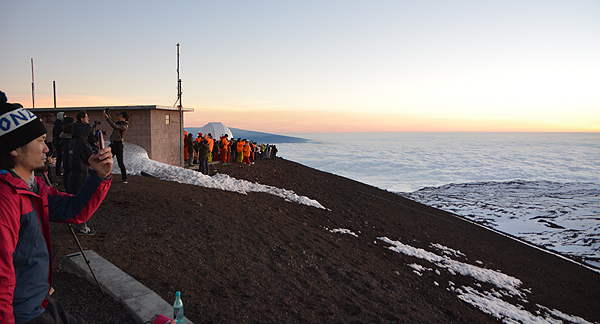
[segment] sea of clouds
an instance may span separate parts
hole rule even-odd
[[[486,226],[522,239],[526,241],[580,260],[590,265],[600,268],[600,134],[595,133],[345,133],[341,134],[302,134],[312,142],[304,143],[283,143],[278,145],[280,156],[314,168],[343,176],[387,190],[395,192],[413,200],[460,215]]]

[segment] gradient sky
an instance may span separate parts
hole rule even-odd
[[[0,4],[0,90],[5,91],[10,101],[31,107],[31,57],[35,64],[35,107],[53,107],[52,81],[56,81],[57,106],[150,105],[173,106],[177,98],[177,43],[181,44],[180,71],[183,87],[183,105],[196,111],[185,115],[185,127],[202,126],[208,122],[219,121],[230,127],[277,133],[382,131],[600,131],[600,1],[546,1],[327,1],[53,1],[3,0]]]

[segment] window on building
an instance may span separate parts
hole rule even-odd
[[[167,125],[170,124],[170,116],[168,113],[166,116],[166,123]]]

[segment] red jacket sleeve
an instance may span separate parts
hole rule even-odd
[[[0,195],[0,323],[14,323],[13,306],[13,297],[15,286],[15,274],[13,264],[13,254],[17,244],[20,218],[14,216],[16,210],[20,216],[20,208],[18,203],[5,195]]]
[[[93,214],[100,205],[108,192],[111,184],[111,180],[105,180],[99,177],[94,171],[90,171],[88,177],[77,193],[73,195],[58,192],[55,188],[49,187],[39,178],[38,183],[40,187],[40,195],[44,195],[48,198],[49,216],[51,222],[74,223],[78,224],[87,221]]]

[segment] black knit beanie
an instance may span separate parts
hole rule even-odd
[[[6,95],[0,90],[0,152],[6,153],[16,149],[25,145],[47,132],[45,127],[41,120],[34,114],[17,103],[8,103]]]

